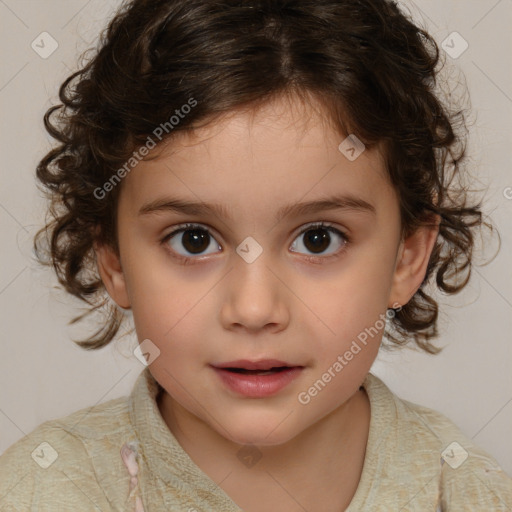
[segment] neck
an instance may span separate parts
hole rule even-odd
[[[164,420],[179,443],[198,467],[215,482],[221,482],[220,486],[239,505],[251,502],[249,489],[253,490],[255,499],[261,503],[258,493],[268,493],[269,474],[285,489],[301,494],[303,503],[310,498],[313,506],[317,498],[313,494],[339,493],[340,500],[338,506],[348,506],[360,480],[368,437],[370,417],[370,403],[365,391],[361,388],[345,403],[286,443],[270,446],[244,447],[225,438],[205,423],[186,411],[165,392],[159,397],[159,408]],[[255,510],[251,505],[246,510]],[[308,497],[309,489],[314,489]]]

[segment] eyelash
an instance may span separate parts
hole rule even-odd
[[[303,255],[306,260],[311,263],[322,263],[333,258],[341,256],[346,250],[351,241],[348,235],[343,231],[326,222],[318,222],[308,225],[295,236],[294,240],[309,231],[317,229],[324,229],[341,237],[344,242],[343,246],[337,251],[327,256],[319,256]],[[208,233],[211,237],[215,239],[212,232],[208,228],[201,224],[185,223],[187,224],[180,225],[170,233],[164,236],[160,241],[161,245],[164,245],[167,251],[176,259],[185,265],[190,264],[194,264],[196,260],[200,259],[200,255],[196,257],[186,257],[174,251],[166,244],[172,237],[181,232],[194,229],[199,229]]]

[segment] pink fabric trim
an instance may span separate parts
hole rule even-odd
[[[120,452],[123,462],[127,469],[129,474],[131,477],[129,491],[130,489],[130,494],[128,498],[129,501],[135,498],[135,512],[145,512],[142,501],[140,497],[140,491],[138,487],[138,478],[137,476],[139,468],[136,460],[137,452],[135,445],[132,443],[125,443],[122,447]]]

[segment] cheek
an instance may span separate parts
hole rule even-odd
[[[140,336],[149,337],[146,332],[157,338],[162,338],[183,318],[193,311],[200,298],[208,291],[208,283],[186,278],[188,273],[176,269],[176,265],[169,262],[163,249],[157,249],[145,250],[141,247],[127,244],[124,254],[125,258],[123,265],[127,288],[132,306],[134,321]]]
[[[147,338],[159,348],[161,360],[165,366],[179,372],[181,364],[185,368],[189,361],[201,361],[205,356],[208,346],[208,335],[210,327],[206,324],[205,319],[211,318],[211,312],[207,311],[210,306],[213,284],[210,279],[196,280],[188,279],[185,273],[172,272],[165,264],[160,270],[158,264],[146,264],[141,257],[136,266],[129,268],[127,282],[131,293],[133,319],[138,338],[141,342]]]
[[[203,307],[200,300],[201,294],[189,289],[185,292],[180,292],[177,287],[160,290],[152,289],[148,286],[145,292],[139,288],[135,288],[135,298],[132,303],[133,319],[139,339],[149,338],[153,340],[155,344],[164,346],[169,350],[177,349],[178,340],[189,340],[188,346],[193,345],[192,338],[197,337],[199,325],[197,319],[197,315],[202,315]]]
[[[303,298],[304,305],[315,315],[307,314],[308,318],[315,318],[315,327],[324,339],[331,337],[340,340],[346,340],[357,335],[359,331],[374,324],[387,309],[390,289],[392,280],[392,263],[360,258],[337,272],[333,272],[319,280],[318,275],[313,282],[309,280],[297,288],[297,295]]]
[[[378,253],[368,243],[368,247],[360,248],[356,254],[346,259],[339,269],[328,274],[317,274],[314,279],[303,283],[297,293],[302,298],[309,311],[298,321],[302,323],[301,332],[309,332],[310,337],[315,340],[314,349],[319,362],[317,371],[321,374],[334,364],[339,356],[346,355],[343,372],[346,376],[356,369],[369,368],[377,354],[386,322],[386,315],[392,278],[392,273],[394,260],[391,255],[393,247]]]

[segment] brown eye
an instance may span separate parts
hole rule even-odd
[[[193,255],[201,255],[210,254],[222,249],[208,230],[199,226],[193,225],[187,225],[174,231],[165,237],[164,242],[175,252],[181,256],[186,257]],[[206,253],[207,249],[213,249]]]
[[[195,229],[193,230],[187,230],[183,232],[181,238],[181,242],[183,246],[189,252],[194,254],[201,253],[207,249],[209,245],[210,240],[210,236],[206,231],[199,229]]]
[[[292,244],[290,248],[293,252],[303,252],[297,249],[303,249],[314,255],[330,255],[338,252],[344,247],[348,240],[346,236],[339,230],[331,226],[321,224],[310,226],[302,231]],[[333,246],[332,250],[326,253],[324,252]]]
[[[309,230],[304,233],[304,244],[307,249],[315,253],[320,253],[326,250],[330,243],[331,239],[330,235],[328,231],[322,228],[323,229],[315,229]]]

